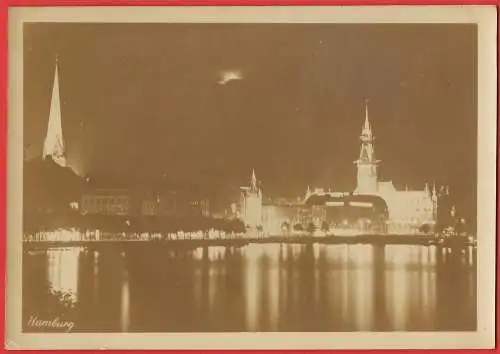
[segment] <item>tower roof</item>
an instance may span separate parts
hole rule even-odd
[[[251,189],[253,190],[257,190],[257,180],[255,172],[255,169],[252,169],[251,184]]]
[[[365,118],[364,123],[362,129],[361,137],[362,139],[371,140],[373,139],[372,133],[372,129],[370,124],[369,117],[368,103],[366,99],[365,104]]]
[[[368,104],[369,103],[365,102],[365,120],[363,128],[363,132],[371,132],[371,129],[369,121]]]
[[[362,143],[359,158],[355,163],[376,163],[380,161],[376,160],[373,143],[374,138],[372,132],[372,130],[369,119],[368,103],[365,100],[365,118],[364,123],[362,127],[361,138]]]

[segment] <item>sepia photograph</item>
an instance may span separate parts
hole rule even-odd
[[[122,347],[133,350],[141,340],[144,348],[192,347],[197,338],[228,338],[237,344],[239,335],[262,333],[271,347],[312,347],[299,338],[318,338],[317,346],[349,348],[387,346],[401,334],[397,347],[486,347],[494,345],[494,313],[496,189],[496,8],[480,7],[440,7],[433,18],[430,9],[377,8],[269,9],[144,9],[136,13],[122,9],[22,9],[11,11],[9,143],[9,231],[8,328],[11,347],[48,348],[115,348],[120,334],[135,341]],[[358,338],[357,334],[382,335],[375,345]],[[165,343],[152,345],[147,339],[152,334],[164,334]],[[89,334],[102,334],[110,343],[92,339]],[[39,337],[49,333],[62,341]]]

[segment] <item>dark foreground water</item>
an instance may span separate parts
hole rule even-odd
[[[89,248],[61,248],[38,251],[25,251],[23,258],[23,331],[64,331],[57,325],[69,321],[74,324],[73,332],[91,331],[102,332],[194,332],[247,331],[375,331],[476,330],[476,258],[474,249],[454,250],[430,246],[389,245],[385,246],[359,245],[302,245],[258,244],[237,248],[214,247],[191,249],[177,249],[156,244],[137,245],[132,244],[122,248],[113,247]]]

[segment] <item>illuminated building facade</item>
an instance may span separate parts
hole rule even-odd
[[[348,223],[351,224],[355,214],[358,220],[367,219],[361,216],[364,214],[362,205],[370,209],[380,202],[375,200],[363,201],[353,201],[359,208],[348,207],[344,200],[333,200],[337,198],[344,198],[348,196],[370,197],[380,198],[386,206],[387,215],[375,217],[377,223],[383,220],[386,226],[376,228],[389,233],[413,233],[425,230],[433,230],[439,218],[445,219],[444,215],[450,214],[448,208],[442,206],[438,210],[438,204],[448,196],[448,188],[442,187],[438,193],[434,184],[432,190],[427,183],[422,190],[397,190],[392,181],[379,181],[378,174],[378,168],[380,161],[376,158],[374,144],[374,137],[369,119],[368,109],[366,105],[365,110],[365,118],[360,137],[361,143],[359,158],[354,162],[357,167],[357,182],[355,190],[351,193],[336,193],[319,189],[312,191],[308,188],[305,199],[306,204],[311,204],[311,221],[318,226],[324,221],[331,222],[329,215],[337,214],[342,215],[346,213],[350,215]],[[316,198],[316,202],[310,202]]]
[[[199,195],[185,191],[173,190],[167,190],[148,193],[141,198],[141,215],[156,216],[158,215],[182,217],[191,216],[201,216],[206,217],[210,216],[210,204],[209,199]]]
[[[205,198],[186,192],[182,192],[175,190],[171,190],[159,192],[146,192],[141,190],[129,189],[88,189],[82,196],[80,206],[80,213],[85,214],[118,215],[164,216],[182,217],[197,216],[204,216],[206,217],[210,215],[209,200]]]
[[[315,193],[309,195],[306,199],[305,204],[311,207],[311,217],[310,221],[316,228],[320,228],[329,231],[333,234],[342,234],[342,231],[351,230],[362,232],[378,234],[387,232],[388,209],[386,202],[382,197],[375,195],[360,195],[348,193],[337,193],[331,192]]]
[[[255,171],[253,169],[249,187],[241,187],[240,204],[240,214],[245,224],[250,227],[256,227],[262,225],[262,193],[261,189],[258,185]]]
[[[380,161],[375,158],[374,142],[374,138],[369,120],[367,105],[365,108],[365,121],[362,129],[361,138],[361,150],[359,158],[356,162],[357,168],[357,184],[354,194],[365,195],[376,195],[382,197],[388,205],[389,218],[388,222],[389,232],[395,233],[399,232],[404,233],[412,232],[416,231],[424,225],[434,225],[436,220],[437,197],[435,187],[430,191],[428,184],[421,190],[408,190],[400,191],[396,189],[391,181],[378,181],[378,165]]]
[[[285,233],[292,231],[294,225],[298,224],[305,225],[308,218],[303,217],[304,214],[308,215],[310,214],[308,209],[305,205],[296,203],[277,203],[273,204],[264,204],[262,208],[262,222],[264,230],[269,234],[274,235]]]
[[[80,206],[80,212],[85,215],[89,214],[112,215],[127,215],[131,214],[131,210],[132,198],[128,190],[118,189],[98,189],[85,192],[82,196]]]
[[[410,190],[398,191],[393,185],[391,181],[386,182],[379,182],[379,190],[377,194],[381,196],[386,201],[389,208],[389,232],[413,232],[426,225],[430,227],[435,225],[436,219],[437,201],[437,197],[434,186],[432,192],[430,191],[427,183],[423,190]]]

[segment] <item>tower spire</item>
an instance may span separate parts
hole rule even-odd
[[[56,56],[56,61],[52,94],[46,138],[45,138],[43,150],[43,160],[48,156],[51,156],[54,162],[61,166],[66,167],[65,148],[62,131],[60,99],[58,69],[58,60]]]
[[[361,143],[361,148],[359,158],[354,162],[357,164],[358,172],[356,193],[366,193],[370,194],[377,193],[378,185],[377,164],[380,162],[375,158],[374,145],[374,139],[369,121],[368,100],[365,98],[365,118],[360,137]]]
[[[365,132],[369,133],[367,132],[371,133],[371,129],[369,121],[368,103],[368,99],[365,99],[365,120],[363,128],[363,133]]]
[[[252,169],[251,184],[251,186],[253,190],[257,190],[257,181],[255,171],[255,169]]]

